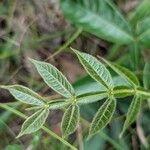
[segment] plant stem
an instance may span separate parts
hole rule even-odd
[[[125,89],[114,89],[113,92],[114,96],[118,94],[123,95],[121,94],[125,94],[125,95],[121,97],[124,98],[122,97],[127,97],[126,93],[127,94],[129,95],[133,95],[137,94],[142,96],[149,97],[150,99],[150,93],[146,91],[138,89],[129,89],[131,88],[127,89],[127,88]],[[91,92],[87,93],[77,96],[79,104],[84,98],[84,100],[87,104],[88,102],[86,102],[89,97],[91,98],[93,102],[95,102],[99,100],[97,99],[95,100],[96,97],[105,97],[109,96],[108,91],[99,91],[95,92]],[[88,101],[90,102],[92,101]]]
[[[70,45],[81,33],[82,31],[82,29],[80,28],[78,29],[77,30],[68,40],[69,41],[65,41],[67,42],[59,48],[53,55],[49,56],[46,60],[50,60],[49,59],[54,57],[58,54],[60,53]]]
[[[77,150],[77,148],[76,148],[62,138],[60,137],[56,134],[47,128],[48,127],[43,126],[42,129],[51,136],[57,139],[63,143],[67,146],[71,148],[73,150]],[[15,109],[3,103],[0,103],[0,107],[11,112],[20,117],[23,119],[27,119],[28,117],[22,113]]]

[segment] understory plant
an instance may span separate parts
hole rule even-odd
[[[135,74],[126,68],[123,67],[108,61],[100,57],[96,58],[90,55],[71,48],[78,58],[80,62],[89,75],[97,82],[103,87],[100,91],[84,93],[85,94],[77,94],[72,86],[66,78],[57,68],[50,64],[42,61],[38,61],[33,59],[29,59],[34,65],[46,84],[56,92],[62,96],[59,98],[48,101],[43,97],[26,87],[21,85],[15,85],[1,86],[1,88],[7,89],[13,95],[15,99],[32,106],[28,110],[34,110],[34,113],[26,119],[22,126],[21,131],[18,136],[19,137],[23,135],[32,133],[38,131],[44,124],[49,114],[52,110],[61,109],[65,111],[62,119],[61,126],[62,133],[63,137],[66,137],[72,133],[77,129],[80,119],[80,105],[85,105],[89,103],[94,103],[103,99],[105,99],[104,103],[100,107],[94,117],[90,125],[89,132],[89,137],[95,134],[104,128],[109,124],[116,109],[117,101],[118,98],[122,98],[130,96],[132,97],[131,102],[126,115],[126,119],[124,123],[123,128],[120,134],[121,138],[125,131],[136,119],[141,107],[142,101],[146,99],[150,99],[150,92],[147,91],[143,86],[142,88],[139,81]],[[123,84],[119,86],[115,86],[112,79],[110,72],[106,67],[106,65],[120,76],[127,82],[126,86]]]

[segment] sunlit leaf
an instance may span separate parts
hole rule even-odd
[[[47,85],[52,88],[52,89],[65,97],[72,97],[74,94],[74,90],[73,88],[64,75],[55,67],[48,63],[40,61],[38,61],[31,59],[31,60],[37,69],[39,73]]]
[[[92,135],[96,133],[102,129],[110,122],[116,108],[116,100],[112,98],[108,99],[107,99],[102,106],[101,106],[96,114],[93,119],[90,127],[89,134],[90,135]]]
[[[62,126],[61,124],[62,130],[62,132],[64,136],[66,136],[72,133],[76,130],[79,120],[79,115],[80,117],[79,110],[79,106],[77,105],[70,105],[65,112],[62,120]]]
[[[107,0],[93,0],[95,1],[89,0],[61,0],[61,6],[65,16],[71,23],[81,28],[83,28],[83,30],[95,35],[98,37],[117,43],[129,43],[133,41],[133,39],[131,35],[130,28],[128,24],[121,14],[119,12],[115,6],[111,1]]]
[[[126,68],[121,66],[117,64],[112,63],[101,57],[98,57],[101,59],[113,70],[118,74],[128,81],[132,86],[139,86],[139,82],[135,74]]]
[[[123,129],[120,135],[121,138],[127,128],[136,120],[139,110],[140,112],[141,104],[141,98],[136,96],[135,95],[131,103],[126,116],[127,116],[124,124]]]
[[[111,76],[109,72],[103,64],[94,57],[88,54],[81,52],[78,51],[74,49],[71,49],[75,52],[79,59],[81,63],[86,70],[93,79],[94,79],[101,84],[103,84],[106,88],[111,89],[113,86],[113,82]]]
[[[24,103],[29,104],[41,106],[45,105],[44,99],[36,93],[28,88],[20,85],[12,85],[10,86],[3,86],[3,88],[7,89],[16,99]]]
[[[41,109],[39,110],[31,116],[28,118],[26,120],[23,124],[21,130],[21,131],[18,136],[19,137],[25,134],[29,134],[37,131],[42,127],[45,122],[47,118],[49,113],[49,109],[47,108],[43,109]]]

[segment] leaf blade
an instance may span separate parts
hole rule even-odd
[[[29,134],[37,131],[42,127],[45,122],[47,118],[49,113],[49,109],[47,108],[43,109],[41,109],[26,119],[26,120],[23,124],[21,130],[21,131],[17,137],[19,137],[25,134]]]
[[[130,17],[130,19],[132,22],[132,23],[136,24],[136,23],[144,18],[144,17],[149,15],[150,13],[150,8],[149,10],[150,6],[150,1],[148,0],[143,0],[143,2],[142,0],[140,4],[139,2],[139,4],[132,13]]]
[[[88,54],[81,52],[78,51],[72,48],[73,51],[75,52],[79,59],[81,63],[85,69],[93,79],[94,79],[101,84],[102,84],[108,89],[114,88],[113,87],[113,83],[110,73],[102,63],[100,62],[94,57]]]
[[[66,0],[62,0],[61,2],[61,6],[65,16],[70,22],[82,28],[86,31],[97,36],[98,37],[108,40],[115,43],[129,43],[133,41],[133,39],[131,35],[131,30],[127,22],[119,12],[115,6],[110,2],[112,1],[107,0],[99,1],[101,0],[92,1],[84,0],[80,1]],[[78,13],[73,13],[76,12]]]
[[[144,88],[146,89],[150,89],[150,82],[149,78],[150,74],[150,61],[147,61],[145,64],[143,74],[143,80]]]
[[[10,93],[18,100],[24,103],[29,104],[40,106],[44,106],[45,104],[44,99],[39,95],[30,89],[24,86],[20,85],[13,85],[9,86],[3,86],[3,88],[9,90]]]
[[[113,98],[109,99],[107,99],[104,103],[99,109],[93,119],[89,130],[89,134],[90,136],[96,133],[100,130],[104,128],[110,121],[112,117],[116,107],[116,100]]]
[[[139,111],[140,111],[141,103],[141,99],[142,98],[138,97],[135,96],[132,101],[129,108],[126,117],[127,115],[125,122],[123,126],[123,129],[120,135],[120,137],[122,137],[126,129],[135,121]]]
[[[63,135],[66,136],[72,133],[76,130],[79,120],[79,115],[80,117],[79,110],[79,106],[77,105],[70,105],[65,112],[63,117],[61,127]]]
[[[44,62],[31,59],[32,62],[35,66],[37,70],[47,85],[50,87],[56,92],[67,98],[69,98],[73,96],[74,96],[74,90],[70,83],[69,82],[63,74],[55,67],[48,63]]]
[[[133,86],[139,86],[140,84],[137,78],[134,74],[134,73],[131,72],[131,71],[124,67],[120,66],[117,64],[112,63],[101,57],[98,57],[103,61],[114,71],[125,79]]]

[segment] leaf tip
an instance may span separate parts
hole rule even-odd
[[[76,54],[80,53],[79,52],[79,51],[71,47],[69,48]]]
[[[124,131],[123,129],[122,131],[119,135],[120,140],[123,136],[124,132]]]
[[[33,63],[35,63],[36,60],[32,59],[33,58],[28,57],[29,61]]]
[[[93,135],[89,133],[89,134],[86,139],[88,142],[92,137]]]
[[[23,134],[21,131],[16,137],[16,139],[20,138]]]

